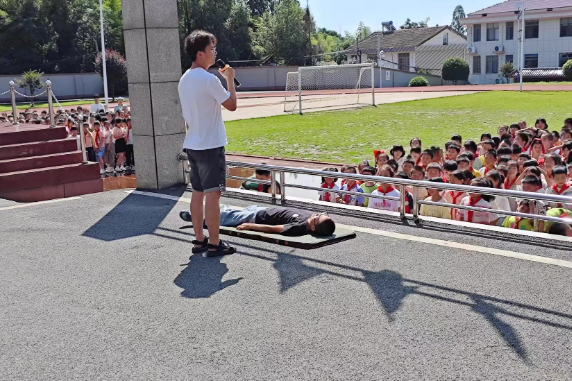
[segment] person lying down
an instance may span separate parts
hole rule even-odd
[[[232,209],[226,205],[222,205],[220,215],[220,227],[235,227],[239,230],[246,230],[288,236],[303,236],[309,234],[322,237],[330,236],[334,233],[336,228],[335,223],[326,213],[314,213],[307,211],[291,208],[274,208],[260,207],[255,205],[247,207],[243,210]],[[180,218],[187,222],[192,222],[189,210],[180,211]]]

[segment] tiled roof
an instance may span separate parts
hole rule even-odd
[[[537,10],[551,8],[555,8],[572,7],[572,0],[525,0],[524,2],[526,10]],[[514,12],[518,10],[517,5],[518,1],[519,2],[523,0],[508,0],[497,4],[468,14],[469,17],[474,15],[489,14],[510,12]]]
[[[448,29],[454,32],[449,26],[441,26],[439,27],[405,29],[400,29],[390,33],[375,32],[359,42],[359,48],[363,53],[370,54],[377,54],[377,39],[381,34],[381,49],[387,52],[398,52],[413,51],[417,47],[438,34],[444,30]],[[347,50],[355,52],[356,47],[355,44]]]

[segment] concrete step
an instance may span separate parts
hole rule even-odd
[[[60,166],[36,169],[0,174],[0,198],[7,198],[1,194],[12,192],[64,184],[78,182],[101,179],[100,172],[100,168],[98,163],[89,163],[87,164],[72,164]]]
[[[102,192],[104,191],[103,179],[99,179],[68,183],[31,189],[17,191],[5,193],[0,193],[0,201],[12,200],[12,201],[25,203],[51,200],[56,199],[72,197]]]
[[[76,139],[61,139],[57,140],[54,140],[42,142],[36,142],[16,144],[12,145],[0,146],[0,160],[6,160],[36,156],[44,156],[58,153],[73,152],[78,151],[78,143]]]
[[[81,151],[75,151],[73,152],[67,152],[41,156],[36,156],[13,159],[5,160],[0,160],[0,174],[5,173],[25,171],[28,170],[59,166],[71,164],[78,164],[82,162],[82,156]]]
[[[19,144],[48,141],[53,140],[58,140],[67,138],[67,132],[65,127],[58,127],[50,128],[46,126],[42,126],[43,128],[39,129],[35,125],[36,129],[31,129],[32,127],[24,126],[21,128],[11,128],[8,132],[3,131],[0,135],[0,146],[14,145]]]

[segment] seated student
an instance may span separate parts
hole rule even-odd
[[[433,153],[433,157],[432,162],[442,164],[444,159],[444,156],[442,148],[437,146],[433,146],[432,145],[431,150]]]
[[[389,157],[388,155],[384,153],[380,153],[377,157],[376,162],[376,167],[379,168],[384,165],[389,161]]]
[[[481,177],[481,176],[480,172],[473,168],[472,163],[473,157],[473,153],[469,151],[467,151],[462,154],[458,156],[456,161],[458,166],[458,170],[465,171],[465,170],[469,170],[473,173],[472,177]]]
[[[549,153],[545,155],[544,156],[544,170],[547,174],[552,179],[553,175],[552,171],[554,167],[564,165],[564,164],[561,157],[554,153]]]
[[[530,160],[531,160],[531,158],[529,154],[522,152],[524,153],[519,154],[517,161],[519,165],[519,170],[521,173],[524,169],[524,163]]]
[[[450,160],[455,161],[458,156],[459,155],[461,150],[460,145],[453,143],[454,144],[449,144],[446,148],[446,152],[445,161]]]
[[[411,148],[410,153],[410,155],[409,155],[414,162],[414,166],[420,165],[421,163],[421,156],[422,152],[421,147],[413,147],[415,148]]]
[[[491,201],[491,205],[493,209],[497,210],[506,211],[511,211],[510,203],[509,202],[508,197],[504,196],[495,196],[495,200]],[[503,189],[504,185],[505,178],[498,170],[494,170],[489,172],[486,176],[492,183],[494,188],[499,189]]]
[[[531,157],[536,160],[539,161],[541,157],[545,152],[544,153],[544,148],[541,140],[539,139],[534,139],[531,144],[530,153]]]
[[[420,148],[422,147],[422,143],[421,139],[417,138],[412,138],[410,142],[410,148],[414,148],[418,147]]]
[[[222,204],[220,214],[220,227],[237,227],[238,230],[247,230],[289,236],[303,236],[309,234],[324,237],[331,236],[335,231],[335,222],[326,214],[318,213],[292,208],[259,207],[255,205],[250,206],[243,210],[232,209]],[[186,210],[180,213],[180,218],[187,222],[192,222],[190,212]]]
[[[416,180],[423,181],[425,178],[425,172],[421,166],[415,166],[411,174],[411,178],[412,180]],[[422,200],[426,198],[428,194],[426,189],[421,187],[415,187],[415,189],[417,193],[417,198],[418,200]],[[406,190],[413,195],[414,191],[412,186],[411,186],[406,186]]]
[[[365,201],[363,196],[359,196],[347,194],[340,193],[340,197],[338,198],[337,202],[341,204],[356,206],[364,206]],[[358,185],[356,181],[351,179],[346,179],[341,188],[341,191],[355,192],[362,193],[364,192]],[[357,167],[347,165],[342,168],[341,172],[351,174],[357,174]]]
[[[461,191],[454,191],[450,190],[444,192],[443,197],[448,203],[452,204],[459,205],[464,197],[466,197],[465,193]],[[450,183],[454,185],[465,185],[466,176],[463,171],[458,170],[453,172],[450,176]],[[451,208],[451,214],[450,219],[455,220],[457,219],[457,215],[458,209]]]
[[[519,124],[515,123],[513,124],[511,124],[509,128],[509,132],[512,136],[514,140],[514,136],[515,137],[517,132],[520,131],[521,127]]]
[[[391,166],[394,172],[394,173],[398,172],[399,166],[397,162],[393,159],[391,159],[387,161],[386,165],[387,165]]]
[[[572,211],[564,208],[553,208],[546,211],[546,216],[551,217],[557,218],[568,219],[572,218]],[[554,224],[553,222],[547,221],[539,221],[538,225],[538,229],[535,231],[545,232],[549,232]],[[544,210],[541,205],[536,207],[537,209]],[[540,202],[536,202],[537,205]],[[539,213],[534,213],[537,214]]]
[[[474,160],[477,156],[478,147],[476,143],[472,140],[466,140],[464,144],[463,145],[464,149],[463,154],[467,154],[465,153],[470,152],[473,154],[473,158]],[[476,170],[480,169],[480,167],[476,168],[478,167],[473,166]]]
[[[520,217],[511,216],[507,216],[504,220],[502,226],[506,228],[530,231],[534,231],[534,220]],[[516,211],[520,213],[528,214],[532,214],[534,210],[534,202],[527,200],[519,199],[517,202],[517,206]]]
[[[390,155],[391,155],[393,160],[395,160],[398,165],[398,171],[401,171],[402,169],[403,162],[405,161],[405,151],[402,145],[394,145],[390,151]]]
[[[497,152],[493,149],[487,151],[484,155],[484,167],[480,169],[480,172],[481,176],[486,176],[488,172],[493,170],[496,168],[497,156]]]
[[[457,221],[471,222],[479,224],[491,225],[495,225],[498,218],[498,216],[492,212],[484,211],[473,211],[460,209],[457,214]],[[476,193],[470,193],[462,200],[460,205],[485,208],[493,210],[490,202],[494,200],[494,196]],[[486,178],[476,178],[471,181],[470,185],[472,186],[484,188],[492,188],[492,184],[490,180]]]
[[[337,203],[340,197],[337,191],[341,189],[339,187],[336,183],[338,179],[331,177],[323,177],[321,186],[324,190],[319,192],[319,201],[331,202],[332,203]],[[338,172],[337,168],[331,167],[333,168],[326,168],[322,171],[331,172]]]
[[[460,147],[463,145],[462,141],[462,137],[459,135],[453,135],[450,140],[456,144]]]
[[[361,174],[363,169],[367,167],[370,167],[370,163],[369,160],[365,159],[358,164],[357,168],[359,173]],[[361,186],[361,183],[360,184]]]
[[[440,164],[438,163],[432,163],[430,164],[429,164],[426,170],[426,175],[427,179],[429,179],[437,177],[442,177],[442,168]]]
[[[409,176],[411,176],[412,171],[415,166],[415,163],[413,159],[411,158],[407,158],[403,163],[403,164],[402,168],[404,173],[405,173]]]
[[[368,181],[361,184],[361,188],[364,194],[370,194],[375,190],[377,189],[377,185],[372,181]],[[376,176],[376,169],[372,167],[367,167],[362,170],[361,174],[364,175]],[[368,207],[369,203],[369,198],[365,196],[364,207]]]
[[[455,162],[457,161],[449,160],[445,162],[443,166],[443,178],[446,183],[450,182],[450,177],[452,173],[458,170],[458,164]]]
[[[508,156],[509,158],[513,158],[512,157],[513,152],[511,147],[502,147],[497,150],[497,157],[500,158],[506,156]]]
[[[504,125],[502,125],[498,128],[497,133],[498,131],[498,136],[501,137],[501,141],[502,140],[502,136],[510,132],[508,126]]]
[[[520,156],[523,152],[521,147],[517,144],[513,144],[511,147],[511,151],[512,151],[511,157],[513,161],[518,161]]]
[[[426,150],[424,150],[421,155],[420,167],[421,166],[425,170],[427,169],[428,165],[432,163],[434,158],[434,152],[430,149]]]
[[[551,132],[547,132],[542,134],[540,138],[543,145],[544,152],[549,152],[549,150],[553,147],[554,147],[555,140],[554,136]]]
[[[502,166],[506,167],[511,160],[511,157],[509,156],[501,156],[503,157],[498,157],[497,162],[497,169]]]
[[[514,139],[514,143],[518,144],[522,148],[523,152],[530,154],[530,150],[533,137],[530,135],[528,131],[522,131],[522,130],[517,132]]]
[[[570,225],[567,225],[563,223],[554,223],[547,232],[550,234],[564,236],[572,237],[572,229]]]
[[[263,193],[267,193],[272,194],[272,188],[270,184],[263,184],[256,181],[257,180],[267,181],[271,181],[271,171],[262,169],[256,169],[254,177],[250,177],[254,180],[247,180],[242,183],[241,188],[243,189],[257,191]],[[276,194],[280,194],[280,185],[278,182],[276,184],[277,188],[276,190]]]
[[[552,169],[554,184],[546,189],[546,194],[563,196],[572,197],[572,185],[568,182],[567,173],[567,168],[563,166],[557,166]],[[554,202],[549,205],[555,208],[563,208],[570,210],[572,209],[572,202],[564,204],[560,203]]]
[[[389,200],[371,197],[369,201],[368,207],[375,209],[388,211],[395,212],[399,211],[400,201]],[[400,197],[400,192],[394,189],[391,184],[383,183],[379,183],[378,188],[371,193],[372,196],[377,195],[383,196]],[[378,176],[385,177],[389,178],[394,176],[391,166],[386,165],[378,169]]]
[[[447,219],[451,219],[452,210],[449,208],[441,206],[421,204],[420,213],[423,216],[440,218]],[[435,202],[441,203],[445,203],[445,201],[441,195],[441,190],[428,188],[427,190],[429,195],[425,200]],[[429,182],[440,183],[444,183],[443,179],[439,177],[435,177],[428,180]]]

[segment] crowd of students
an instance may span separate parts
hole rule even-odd
[[[370,197],[366,195],[379,195],[400,198],[400,192],[389,182],[360,182],[343,178],[343,174],[375,175],[388,178],[396,177],[405,179],[424,180],[435,183],[447,183],[486,188],[506,189],[572,197],[572,119],[566,119],[560,131],[550,131],[546,119],[540,118],[530,128],[524,121],[499,128],[496,135],[484,133],[478,142],[471,140],[464,141],[460,135],[454,135],[442,148],[437,146],[423,147],[421,139],[412,139],[407,153],[403,146],[396,145],[388,152],[381,150],[374,151],[373,164],[367,159],[356,165],[345,165],[340,172],[340,178],[322,178],[320,201],[365,207],[393,212],[400,212],[401,202]],[[489,209],[485,211],[473,211],[438,205],[422,204],[418,213],[424,216],[490,225],[497,225],[509,228],[572,236],[570,225],[503,215],[497,212],[507,211],[567,218],[572,217],[572,198],[569,203],[545,202],[476,193],[467,193],[415,187],[405,187],[405,213],[411,213],[414,190],[419,200]],[[344,194],[338,191],[357,192],[361,195]],[[330,172],[338,172],[337,167],[323,169]]]
[[[118,98],[118,104],[112,109],[106,111],[104,105],[100,103],[99,97],[95,97],[89,109],[79,106],[69,109],[60,109],[55,112],[55,126],[65,126],[69,138],[79,139],[80,125],[83,129],[83,140],[86,150],[87,160],[93,162],[99,162],[101,175],[109,175],[134,172],[135,168],[132,127],[130,109],[124,103],[122,98]],[[41,111],[26,110],[18,115],[18,123],[46,125],[51,124],[47,110]],[[5,113],[0,116],[0,122],[13,122],[13,116]]]

